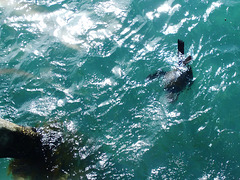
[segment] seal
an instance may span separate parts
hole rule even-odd
[[[167,72],[160,69],[156,72],[154,74],[150,74],[147,78],[147,80],[152,80],[159,77],[163,77],[162,81],[163,81],[164,88],[168,93],[168,100],[171,102],[176,101],[178,97],[181,91],[182,91],[188,86],[190,87],[193,83],[193,74],[192,69],[190,65],[188,65],[191,61],[192,60],[192,56],[188,56],[185,60],[184,57],[184,43],[182,40],[178,40],[178,55],[179,59],[178,66],[176,67],[172,70]]]

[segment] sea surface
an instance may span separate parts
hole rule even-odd
[[[72,141],[75,152],[74,158],[79,162],[74,171],[68,170],[69,179],[194,179],[240,179],[240,20],[240,0],[200,0],[196,1],[182,0],[79,0],[0,0],[0,117],[20,125],[36,127],[58,122],[63,134],[74,134],[74,140],[70,137],[65,141]],[[191,87],[182,91],[175,102],[169,103],[160,78],[150,82],[145,80],[147,76],[160,68],[170,71],[178,63],[177,44],[178,39],[185,41],[185,56],[192,55],[194,60],[190,63],[193,70],[194,82]],[[0,159],[0,179],[7,180],[12,178],[7,171],[10,159]]]

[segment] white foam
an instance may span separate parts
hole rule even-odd
[[[207,20],[207,19],[212,12],[217,8],[218,8],[223,4],[219,1],[215,2],[213,2],[210,7],[206,10],[205,14],[203,15],[204,21],[205,23]]]
[[[124,73],[120,67],[119,66],[115,66],[112,70],[112,72],[115,76],[119,77],[123,77],[122,76]]]
[[[169,0],[165,2],[156,9],[156,10],[148,12],[147,14],[146,12],[146,16],[151,20],[153,20],[154,18],[158,18],[162,15],[160,14],[166,14],[173,15],[177,10],[178,12],[181,6],[180,4],[177,4],[172,7],[173,0]]]

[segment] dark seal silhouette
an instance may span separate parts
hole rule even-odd
[[[193,74],[191,66],[187,64],[192,61],[192,56],[188,56],[185,60],[184,57],[184,43],[182,40],[178,40],[178,53],[179,59],[178,66],[174,69],[171,71],[166,72],[161,69],[160,69],[156,72],[154,74],[150,74],[147,78],[147,80],[152,80],[159,77],[163,77],[163,82],[164,88],[168,93],[168,100],[171,102],[175,101],[178,97],[179,93],[184,90],[187,86],[191,86],[193,82]]]

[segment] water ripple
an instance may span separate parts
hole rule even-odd
[[[66,123],[59,126],[61,130],[65,128],[68,135],[78,133],[74,136],[65,139],[74,142],[75,159],[79,161],[79,169],[72,173],[72,177],[79,177],[91,179],[153,179],[180,178],[186,179],[233,177],[226,173],[234,174],[232,168],[236,167],[238,158],[230,153],[226,153],[229,149],[237,152],[238,146],[231,140],[239,136],[238,114],[239,100],[238,88],[239,80],[239,25],[237,20],[238,16],[239,2],[219,0],[193,2],[168,0],[160,2],[154,1],[138,1],[126,0],[119,2],[115,0],[103,1],[54,1],[50,0],[42,1],[9,1],[1,0],[0,5],[1,26],[0,79],[0,90],[2,97],[0,101],[0,116],[24,124],[35,126],[40,120],[43,124],[54,123],[52,119]],[[169,70],[178,64],[177,49],[177,38],[185,40],[185,49],[186,55],[193,55],[192,65],[194,77],[194,82],[191,88],[184,90],[179,96],[177,102],[169,104],[160,79],[146,83],[145,78],[159,68]],[[81,145],[82,132],[86,142]]]

